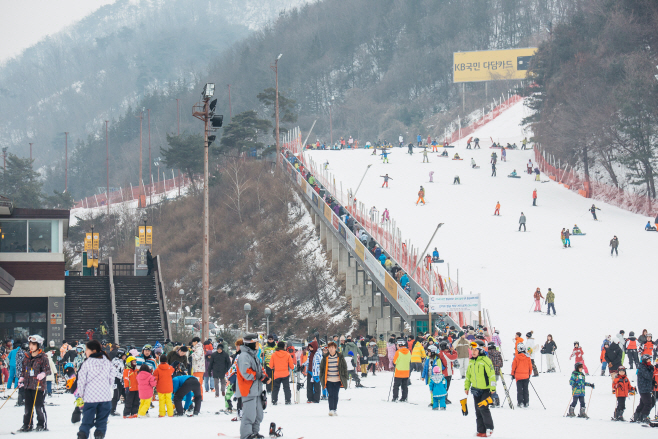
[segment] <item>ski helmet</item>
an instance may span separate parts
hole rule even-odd
[[[643,355],[641,359],[641,360],[643,363],[649,361],[647,362],[651,362],[652,357],[650,356],[652,355]]]
[[[436,353],[437,349],[438,348],[434,345],[430,345],[428,348],[429,351],[433,353]]]
[[[152,346],[149,344],[147,344],[143,346],[142,351],[147,350],[153,350]]]
[[[526,352],[526,348],[524,343],[518,343],[517,348],[517,352],[520,353],[524,353]]]
[[[117,356],[120,357],[126,354],[126,350],[122,348],[118,348],[117,351]]]
[[[634,335],[634,331],[630,331],[629,333],[629,337],[635,336]]]
[[[491,349],[496,349],[496,346],[494,342],[489,342],[488,344],[488,348]]]
[[[652,337],[652,334],[651,333],[647,333],[646,336],[647,337]]]
[[[584,367],[584,364],[581,362],[576,362],[575,365],[574,369],[575,371],[579,371],[580,368]]]
[[[618,372],[619,372],[623,370],[625,373],[626,369],[626,368],[622,365],[618,367]]]
[[[31,343],[36,343],[38,348],[40,348],[42,347],[44,342],[44,338],[41,336],[37,334],[28,337],[28,341]]]

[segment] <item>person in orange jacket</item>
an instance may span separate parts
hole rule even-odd
[[[537,196],[537,189],[534,189],[533,192],[532,196],[533,198],[533,206],[536,206]]]
[[[496,205],[494,215],[496,215],[500,216],[500,202],[498,201]]]
[[[515,356],[518,351],[517,348],[519,343],[521,343],[524,341],[521,335],[523,335],[519,332],[517,332],[516,335],[515,339],[514,337],[515,349],[514,354]]]
[[[628,397],[630,393],[633,393],[637,390],[632,385],[626,375],[626,370],[623,365],[618,368],[618,374],[613,383],[613,391],[617,399],[617,406],[612,420],[620,421],[624,421],[623,417],[623,413],[625,409],[625,403],[626,397]]]
[[[123,372],[123,377],[125,392],[125,402],[123,414],[123,418],[136,418],[138,415],[138,411],[140,402],[137,378],[138,371],[135,369],[137,365],[137,360],[132,355],[126,359],[126,366]]]
[[[653,352],[654,344],[652,340],[652,334],[648,333],[646,335],[646,342],[642,345],[641,350],[642,348],[642,355],[646,355],[653,356]]]
[[[419,202],[422,202],[423,205],[425,205],[424,197],[425,195],[425,191],[422,185],[420,188],[418,192],[418,197],[419,197],[416,203],[417,206]]]
[[[273,376],[272,393],[272,404],[276,406],[278,399],[279,388],[283,385],[285,404],[287,405],[291,404],[291,392],[289,380],[290,376],[290,370],[294,368],[294,362],[292,357],[286,350],[285,341],[278,341],[275,352],[271,355],[269,366],[272,371]]]
[[[513,360],[511,376],[513,380],[516,379],[517,383],[517,406],[527,408],[529,405],[529,391],[528,389],[530,377],[533,371],[531,359],[526,355],[526,348],[524,343],[518,343],[517,348],[517,353]]]
[[[173,367],[167,364],[166,355],[162,355],[160,358],[160,363],[153,374],[154,378],[157,380],[156,389],[158,395],[159,405],[159,417],[164,417],[166,412],[166,416],[173,417],[174,413],[174,409],[172,400],[173,384],[172,376],[175,371]]]

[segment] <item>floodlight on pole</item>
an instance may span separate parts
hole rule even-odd
[[[211,98],[214,94],[215,84],[213,83],[207,83],[204,87],[203,91],[203,95],[204,99],[206,99]]]
[[[269,330],[269,318],[271,314],[271,310],[268,306],[264,309],[264,313],[266,317],[266,330],[268,337],[270,333]]]

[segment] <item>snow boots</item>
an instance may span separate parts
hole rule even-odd
[[[623,414],[623,410],[617,409],[615,409],[614,416],[612,419],[612,420],[617,421],[624,421]]]
[[[575,413],[574,412],[575,408],[571,406],[569,406],[569,410],[567,416],[568,417],[575,417]]]
[[[584,418],[588,418],[588,416],[586,414],[586,408],[581,406],[580,409],[580,413],[579,411],[578,417]]]

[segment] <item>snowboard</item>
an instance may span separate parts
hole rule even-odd
[[[480,169],[480,166],[474,166],[476,167],[472,167],[472,169]]]
[[[221,433],[218,433],[219,438],[220,437],[229,438],[240,439],[240,436],[238,435],[229,435]],[[300,437],[296,439],[304,439],[304,437]],[[270,435],[269,437],[271,437]]]
[[[444,261],[443,259],[439,259],[437,260],[433,260],[432,263],[443,263]]]
[[[584,236],[587,234],[585,233],[582,233],[578,234],[571,234],[571,236]]]
[[[456,160],[461,161],[464,159],[459,158],[461,159],[457,159],[453,158],[452,160]]]
[[[456,146],[452,145],[448,145],[446,146],[440,146],[438,147],[447,148],[453,148]]]
[[[508,178],[518,178],[520,179],[521,177],[517,175],[517,176],[508,175]]]
[[[445,158],[449,158],[449,156],[436,155],[438,156],[436,157]]]

